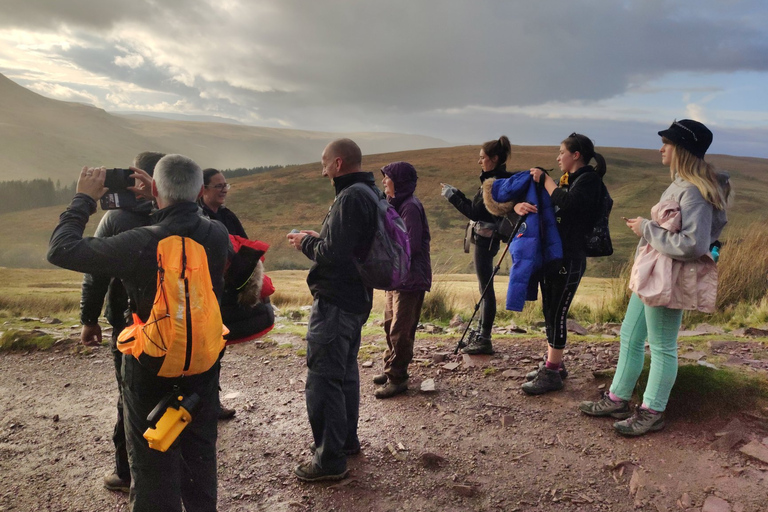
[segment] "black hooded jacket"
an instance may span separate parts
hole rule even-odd
[[[481,185],[471,201],[459,190],[450,197],[449,202],[459,211],[470,220],[475,221],[482,221],[491,223],[495,223],[498,219],[485,208],[482,191],[482,184],[486,179],[493,178],[508,178],[513,175],[506,171],[506,164],[502,164],[490,171],[485,171],[481,173],[480,178]]]
[[[323,223],[319,237],[307,236],[302,239],[301,251],[315,262],[308,274],[307,283],[314,298],[322,297],[343,310],[353,313],[369,313],[372,306],[373,290],[363,284],[359,273],[353,262],[354,255],[363,253],[371,245],[377,224],[377,206],[369,194],[357,187],[350,187],[356,183],[364,183],[374,188],[378,194],[383,195],[376,187],[373,174],[369,172],[355,172],[334,178],[336,196]]]

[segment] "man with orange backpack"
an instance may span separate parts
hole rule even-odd
[[[202,170],[195,162],[180,155],[167,155],[156,164],[154,178],[138,173],[131,176],[141,182],[140,190],[150,188],[160,209],[152,215],[152,225],[130,230],[108,238],[84,238],[83,233],[90,215],[95,212],[97,201],[106,193],[104,168],[82,168],[77,186],[77,193],[59,221],[50,240],[48,260],[57,266],[85,273],[98,273],[121,279],[128,295],[134,323],[121,334],[118,346],[124,355],[122,369],[126,436],[131,474],[129,509],[133,511],[182,511],[182,504],[187,512],[215,511],[217,499],[217,467],[216,456],[218,397],[218,355],[224,346],[223,329],[217,301],[224,287],[223,276],[230,244],[226,228],[220,223],[200,216],[195,201],[203,191]],[[151,448],[145,437],[153,425],[147,418],[156,406],[169,397],[199,398],[190,422],[166,452]]]

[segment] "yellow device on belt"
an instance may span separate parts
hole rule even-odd
[[[150,448],[158,451],[165,452],[170,448],[184,429],[192,420],[192,415],[199,405],[200,399],[198,395],[194,393],[187,397],[183,396],[176,386],[152,411],[147,418],[151,426],[142,434],[148,442]]]

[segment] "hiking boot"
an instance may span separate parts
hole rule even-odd
[[[129,477],[127,480],[120,477],[115,473],[105,475],[104,480],[104,487],[110,491],[114,491],[128,493],[130,488],[131,481]]]
[[[361,450],[361,447],[359,443],[357,443],[356,446],[350,448],[344,447],[342,452],[347,456],[353,456],[359,454]],[[309,446],[310,451],[314,455],[316,451],[316,445],[313,441]]]
[[[471,338],[467,345],[461,350],[462,353],[470,355],[492,355],[494,352],[491,341],[491,337],[479,335]]]
[[[623,400],[616,402],[610,398],[608,392],[604,392],[600,400],[596,401],[583,401],[579,406],[579,410],[585,414],[598,417],[604,417],[608,416],[619,419],[626,419],[633,415],[628,401]]]
[[[295,467],[294,472],[298,479],[305,482],[332,481],[341,480],[347,477],[349,470],[347,469],[340,471],[325,471],[317,466],[312,462]]]
[[[526,374],[526,380],[529,381],[533,380],[537,374],[546,364],[543,360],[539,365],[537,370],[534,370]],[[569,373],[565,367],[564,363],[561,362],[559,369],[560,376],[563,381],[568,377]]]
[[[375,390],[374,395],[378,399],[384,399],[392,397],[402,393],[406,392],[408,388],[408,382],[407,380],[397,384],[390,381],[385,385]]]
[[[228,408],[224,407],[220,402],[219,405],[218,420],[225,420],[230,419],[235,416],[236,412],[235,408]]]
[[[648,432],[659,431],[665,427],[664,412],[654,413],[637,405],[634,415],[627,419],[614,423],[614,429],[620,434],[627,436],[637,436],[642,435]]]
[[[373,377],[373,383],[377,385],[383,385],[387,383],[388,379],[387,375],[382,373],[377,375]]]
[[[550,370],[544,367],[538,371],[534,379],[522,385],[522,390],[526,393],[532,395],[537,395],[559,390],[563,388],[563,382],[558,371]]]

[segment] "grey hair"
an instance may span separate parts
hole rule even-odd
[[[182,155],[170,154],[160,159],[155,166],[154,177],[159,197],[170,203],[189,201],[194,202],[198,197],[203,184],[203,175],[201,167],[192,160]]]

